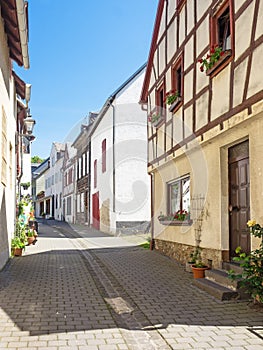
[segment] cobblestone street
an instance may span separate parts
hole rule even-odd
[[[139,247],[129,238],[108,236],[85,227],[76,226],[50,221],[48,225],[40,224],[40,231],[37,245],[27,247],[22,257],[12,259],[0,274],[0,349],[61,350],[69,349],[88,350],[208,349],[240,349],[252,350],[263,349],[263,313],[261,309],[251,307],[247,302],[220,302],[194,287],[192,275],[174,261],[157,253]]]

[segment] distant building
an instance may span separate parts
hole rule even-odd
[[[63,211],[62,206],[62,176],[63,160],[65,149],[65,144],[54,142],[52,145],[50,155],[50,167],[48,171],[45,175],[45,206],[46,204],[45,212],[46,218],[53,218],[57,220],[62,220]]]
[[[90,140],[91,144],[90,148],[91,156],[90,170],[91,174],[90,183],[91,200],[90,207],[91,218],[90,222],[93,227],[102,231],[113,233],[129,231],[144,231],[150,222],[150,179],[147,173],[147,120],[146,112],[142,110],[139,104],[139,99],[145,72],[145,64],[126,81],[107,99],[92,126]]]
[[[37,166],[32,172],[32,198],[35,210],[35,216],[41,218],[42,214],[46,213],[46,209],[45,188],[45,180],[46,174],[49,170],[50,164],[50,158],[47,158],[47,159]]]
[[[74,141],[73,146],[77,149],[76,162],[76,189],[75,209],[76,215],[76,222],[83,224],[90,225],[90,161],[90,134],[92,126],[97,117],[97,113],[90,112],[89,117],[89,124],[85,125],[81,125],[81,129],[79,134]]]
[[[74,223],[76,215],[75,212],[75,198],[76,176],[75,166],[76,158],[76,150],[69,141],[65,145],[65,150],[63,158],[62,167],[62,182],[63,186],[62,195],[62,199],[63,203],[62,208],[62,215],[61,220],[64,220],[70,223]]]

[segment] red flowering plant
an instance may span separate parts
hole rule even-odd
[[[161,212],[160,215],[158,217],[159,221],[173,221],[177,220],[180,221],[184,221],[189,219],[190,215],[186,210],[178,210],[173,214],[167,215],[163,215]]]
[[[224,55],[224,51],[223,51],[222,47],[216,46],[212,46],[211,51],[210,49],[210,54],[206,54],[208,55],[204,58],[199,59],[198,61],[200,64],[200,71],[203,72],[204,70],[206,71],[213,67],[216,62],[220,59],[220,57]]]
[[[158,122],[158,121],[162,119],[162,114],[157,112],[151,112],[149,116],[148,117],[148,122],[151,122],[149,123],[154,124]]]
[[[170,90],[172,91],[166,93],[166,104],[168,105],[172,105],[180,95],[178,91],[174,90]]]

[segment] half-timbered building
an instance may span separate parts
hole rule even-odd
[[[262,72],[263,38],[263,0],[160,0],[158,8],[141,99],[142,107],[148,110],[148,171],[152,177],[152,236],[155,248],[185,263],[196,246],[200,246],[203,260],[218,268],[223,261],[231,260],[237,246],[241,246],[244,252],[249,252],[257,246],[258,241],[252,238],[247,227],[247,221],[252,217],[263,225],[263,159],[262,155],[263,147],[262,135],[263,129],[263,85]]]

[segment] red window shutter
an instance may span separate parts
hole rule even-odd
[[[94,160],[94,188],[98,187],[97,186],[97,160]]]
[[[102,172],[106,172],[106,140],[105,138],[102,142]]]

